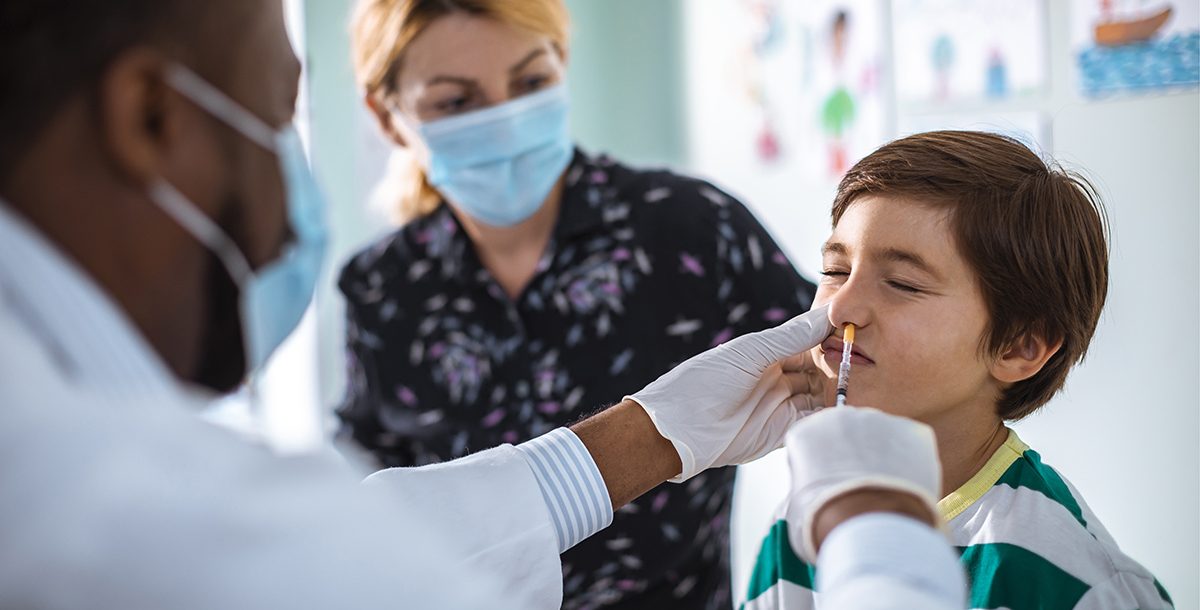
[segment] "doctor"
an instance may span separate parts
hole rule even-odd
[[[285,35],[279,0],[4,0],[0,10],[0,290],[0,608],[557,608],[562,598],[558,554],[611,522],[613,510],[665,480],[683,481],[710,467],[744,463],[782,444],[786,428],[814,403],[805,375],[783,371],[779,360],[814,346],[831,331],[823,308],[769,331],[744,336],[694,358],[601,414],[517,446],[501,446],[446,464],[376,473],[365,487],[335,459],[324,456],[281,458],[196,418],[204,401],[239,386],[292,330],[309,301],[325,241],[321,204],[291,125],[299,68]]]

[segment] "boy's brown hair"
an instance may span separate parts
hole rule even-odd
[[[1050,165],[1016,139],[983,132],[943,131],[917,134],[891,142],[860,161],[841,180],[831,213],[834,226],[857,199],[867,195],[898,197],[950,210],[950,224],[958,249],[975,273],[989,313],[989,325],[979,348],[996,355],[1030,334],[1052,343],[1061,339],[1063,344],[1038,373],[1005,389],[996,406],[1002,420],[1019,420],[1043,405],[1063,386],[1070,368],[1084,357],[1106,299],[1108,276],[1107,216],[1095,188],[1085,178]]]

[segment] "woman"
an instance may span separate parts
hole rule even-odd
[[[406,225],[352,259],[339,282],[348,302],[350,388],[339,413],[346,433],[390,467],[444,461],[497,443],[515,443],[582,417],[618,392],[636,390],[688,357],[739,334],[765,328],[807,310],[814,292],[741,203],[704,182],[663,171],[643,171],[577,150],[568,136],[565,84],[568,18],[560,0],[361,0],[353,28],[356,76],[386,136],[413,156],[412,190],[398,204]],[[563,554],[565,608],[729,608],[728,519],[734,472],[728,468],[652,491],[618,515],[609,529]]]

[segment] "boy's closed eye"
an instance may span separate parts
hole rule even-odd
[[[923,290],[915,286],[896,280],[886,280],[886,283],[893,288],[900,291],[915,294],[919,294],[923,292]]]
[[[899,291],[912,294],[920,294],[926,291],[919,283],[904,279],[894,278],[888,278],[883,281],[888,286]],[[825,269],[821,271],[821,275],[829,279],[829,282],[844,283],[851,274],[847,271],[832,269]]]

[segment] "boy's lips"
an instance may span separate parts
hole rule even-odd
[[[840,365],[844,344],[841,338],[834,336],[829,336],[820,346],[826,360],[833,364],[835,369]],[[852,348],[851,365],[863,364],[874,364],[874,360],[861,350],[856,343]]]

